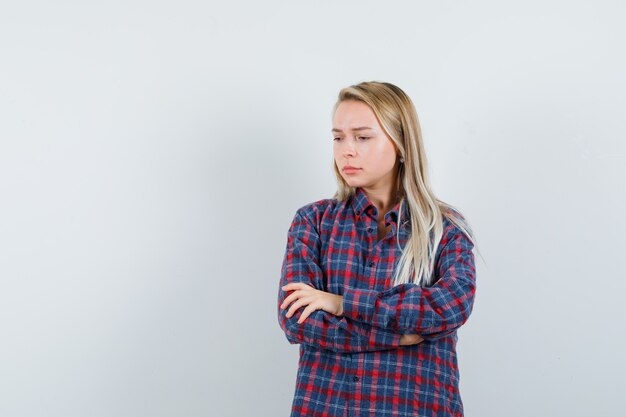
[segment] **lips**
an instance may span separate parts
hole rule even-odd
[[[342,169],[345,171],[351,171],[358,170],[361,168],[357,168],[352,166],[346,166]]]

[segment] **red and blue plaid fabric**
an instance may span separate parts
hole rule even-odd
[[[385,237],[378,241],[377,209],[358,186],[355,194],[343,203],[333,199],[319,200],[298,209],[289,229],[278,294],[278,321],[289,342],[299,345],[299,365],[296,377],[291,416],[327,417],[440,416],[463,416],[463,405],[459,391],[459,375],[456,351],[457,329],[467,321],[472,310],[476,286],[473,245],[463,232],[444,217],[444,234],[436,253],[433,285],[424,287],[414,284],[392,285],[392,271],[401,254],[399,247],[407,242],[410,232],[409,209],[404,205],[398,240],[396,236],[399,202],[384,216],[391,229]],[[313,311],[301,324],[296,323],[304,308],[299,308],[290,318],[286,318],[288,307],[283,310],[279,307],[291,291],[283,291],[281,287],[291,282],[304,282],[318,289],[343,296],[344,310],[342,317],[320,310]],[[416,345],[399,345],[401,334],[417,333],[426,340]]]

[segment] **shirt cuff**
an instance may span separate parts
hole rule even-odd
[[[343,315],[351,319],[372,324],[372,320],[374,315],[375,303],[379,293],[378,291],[370,290],[359,290],[348,287],[345,287],[343,294]]]

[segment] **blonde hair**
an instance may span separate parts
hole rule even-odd
[[[411,221],[411,234],[404,248],[400,248],[402,253],[394,272],[393,285],[412,282],[426,287],[434,283],[434,264],[436,252],[443,235],[443,215],[447,218],[465,234],[474,245],[474,234],[465,218],[455,207],[436,198],[429,183],[428,165],[418,117],[413,102],[399,87],[387,82],[369,81],[349,86],[340,90],[337,101],[333,108],[333,115],[342,101],[355,100],[364,102],[371,108],[385,132],[395,144],[399,157],[404,158],[404,163],[399,164],[396,180],[397,187],[396,195],[400,200],[399,216],[401,216],[404,204],[408,204]],[[341,175],[335,162],[333,161],[334,172],[337,180],[338,188],[333,198],[342,202],[355,194],[355,188],[348,185]],[[398,218],[398,225],[402,224],[402,219]],[[401,227],[396,227],[398,234]]]

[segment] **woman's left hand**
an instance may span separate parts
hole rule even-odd
[[[302,323],[313,311],[321,309],[335,315],[339,316],[343,314],[343,296],[330,293],[319,290],[305,283],[297,282],[299,283],[290,283],[283,286],[281,290],[288,291],[294,290],[283,302],[279,308],[284,309],[293,302],[286,315],[287,318],[291,317],[299,307],[306,306],[297,323]]]

